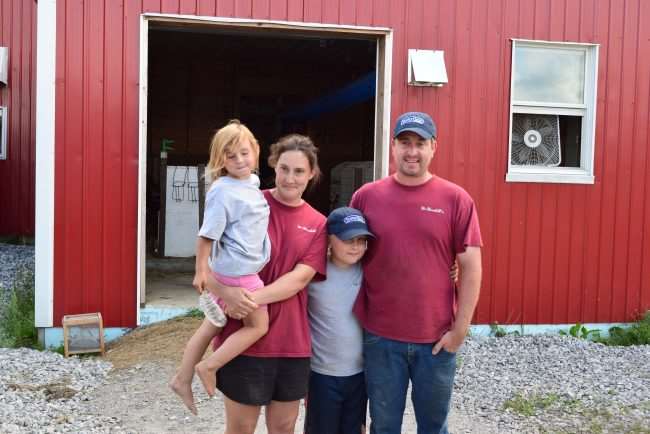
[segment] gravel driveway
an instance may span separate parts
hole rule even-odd
[[[469,337],[459,353],[454,395],[449,425],[451,433],[609,433],[650,434],[650,346],[610,347],[564,336],[543,336]],[[174,371],[182,346],[196,326],[192,318],[155,326],[124,339],[126,366],[113,370],[110,363],[94,357],[64,359],[59,354],[23,349],[0,348],[0,433],[52,433],[57,432],[112,433],[223,432],[223,405],[219,399],[207,400],[197,381],[194,385],[200,414],[197,418],[189,414],[165,385]],[[33,247],[0,244],[0,307],[17,270],[25,267],[33,269]],[[416,433],[412,407],[407,399],[403,433]],[[153,353],[156,348],[165,356],[161,359],[135,359]],[[302,419],[295,430],[300,432]],[[266,432],[261,426],[257,432]]]
[[[450,427],[452,433],[650,433],[650,346],[610,347],[562,336],[536,336],[531,337],[469,338],[460,353]],[[199,417],[191,416],[167,389],[166,384],[176,366],[170,361],[149,362],[109,372],[107,363],[93,358],[65,360],[55,353],[0,349],[0,432],[121,432],[144,433],[183,432],[221,432],[223,428],[223,411],[220,399],[207,400],[196,382],[195,393],[199,403]],[[415,433],[412,407],[407,403],[403,433]]]

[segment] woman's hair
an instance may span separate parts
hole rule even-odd
[[[318,163],[318,149],[313,142],[308,136],[297,134],[290,134],[281,138],[275,143],[271,145],[270,152],[268,159],[268,163],[271,168],[275,168],[280,157],[284,153],[290,151],[299,151],[303,153],[307,159],[314,176],[310,181],[310,185],[316,183],[321,176],[321,172]]]
[[[233,119],[215,133],[211,139],[210,148],[210,158],[205,170],[205,177],[211,182],[222,176],[228,175],[225,166],[226,156],[227,152],[235,152],[243,140],[247,139],[251,146],[256,164],[254,169],[257,169],[260,150],[258,142],[250,130],[237,119]]]

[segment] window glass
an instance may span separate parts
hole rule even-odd
[[[561,48],[555,48],[516,46],[515,51],[514,93],[513,99],[519,101],[531,101],[551,103],[584,104],[584,86],[585,52],[581,50]]]

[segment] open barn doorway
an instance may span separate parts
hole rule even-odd
[[[383,89],[390,83],[385,76],[386,36],[355,32],[257,27],[178,22],[173,20],[147,22],[145,109],[142,136],[146,145],[146,205],[143,217],[147,233],[140,251],[140,305],[154,307],[188,308],[196,306],[196,295],[191,285],[194,267],[194,247],[205,183],[201,178],[202,165],[207,164],[210,136],[231,118],[238,118],[253,131],[261,145],[260,174],[263,189],[273,187],[273,171],[267,165],[269,146],[281,136],[294,132],[310,135],[320,149],[319,161],[324,175],[319,183],[304,198],[324,214],[338,206],[346,205],[355,189],[385,173],[387,169],[386,130],[387,116]]]

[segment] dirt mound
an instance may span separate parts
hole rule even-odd
[[[180,317],[136,329],[108,344],[108,349],[104,359],[111,362],[115,369],[121,369],[152,361],[167,361],[179,364],[183,350],[188,340],[201,323],[202,319],[191,317]]]

